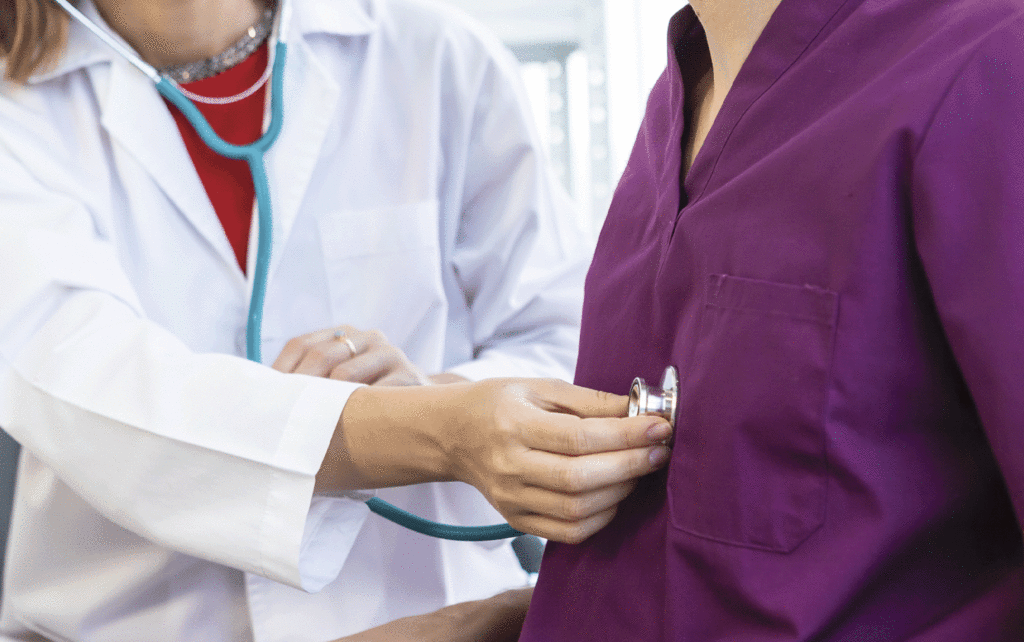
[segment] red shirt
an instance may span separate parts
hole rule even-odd
[[[249,237],[255,191],[247,163],[243,160],[228,159],[213,152],[202,140],[179,110],[168,103],[194,165],[234,252],[240,267],[245,272]],[[224,105],[195,104],[213,128],[225,141],[235,144],[248,144],[258,139],[262,132],[266,85],[252,95],[239,101]],[[205,97],[225,97],[235,95],[251,87],[264,72],[268,63],[268,48],[265,42],[260,48],[239,64],[215,76],[181,86],[192,92]]]

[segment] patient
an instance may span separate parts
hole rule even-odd
[[[1024,7],[1011,0],[695,0],[673,18],[669,30],[669,66],[652,93],[632,157],[616,192],[588,278],[576,384],[621,392],[636,374],[656,381],[667,364],[681,370],[681,400],[670,468],[645,478],[606,528],[579,545],[550,543],[520,641],[757,641],[1018,642],[1024,638],[1024,564],[1018,515],[1024,515],[1024,394],[1024,163],[1024,127]],[[513,639],[526,591],[390,624],[344,641]]]
[[[608,391],[622,391],[636,374],[656,381],[669,363],[681,372],[681,399],[671,465],[643,480],[609,526],[580,545],[549,545],[521,641],[782,641],[995,642],[1024,640],[1024,569],[1019,518],[1024,512],[1024,232],[1024,6],[1013,0],[694,0],[670,22],[668,69],[654,88],[631,159],[616,192],[588,278],[576,384]]]

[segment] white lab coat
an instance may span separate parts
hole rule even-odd
[[[398,617],[493,593],[524,581],[508,545],[441,542],[404,531],[371,515],[360,500],[312,497],[313,482],[335,424],[354,384],[277,373],[242,358],[250,281],[242,274],[168,111],[149,80],[75,23],[66,53],[57,68],[37,76],[24,89],[0,84],[0,424],[23,445],[3,596],[0,638],[108,641],[328,640]],[[381,330],[426,372],[450,370],[473,379],[502,375],[570,377],[575,355],[588,238],[545,168],[511,56],[467,19],[440,8],[402,0],[296,0],[285,75],[283,132],[267,158],[276,221],[262,347],[269,362],[293,336],[342,323]],[[501,520],[474,489],[461,484],[430,484],[378,492],[382,497],[431,519],[477,525]],[[88,16],[101,20],[91,3],[81,3]]]

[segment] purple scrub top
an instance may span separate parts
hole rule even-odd
[[[704,32],[689,7],[670,23],[669,67],[653,89],[634,150],[614,197],[587,281],[577,384],[623,394],[635,375],[656,383],[670,363],[681,372],[681,395],[672,460],[665,471],[644,479],[609,526],[579,546],[549,544],[521,640],[528,642],[588,641],[767,642],[1021,642],[1024,638],[1024,564],[1018,515],[1024,515],[1024,4],[1016,0],[783,0],[744,65],[680,190],[682,145],[688,124],[684,98],[708,56]]]

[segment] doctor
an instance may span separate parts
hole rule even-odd
[[[646,418],[623,420],[625,400],[555,382],[500,379],[411,387],[360,386],[356,383],[422,382],[428,373],[453,382],[501,376],[562,377],[572,368],[578,331],[580,277],[589,250],[543,160],[510,56],[464,18],[429,5],[385,0],[298,0],[290,23],[253,0],[81,0],[78,8],[196,95],[224,99],[200,105],[220,134],[242,144],[260,135],[268,87],[259,83],[270,60],[267,37],[282,28],[290,45],[284,75],[284,125],[266,160],[276,218],[261,347],[277,370],[242,359],[253,269],[252,182],[237,166],[210,155],[145,76],[50,2],[3,0],[0,10],[6,79],[0,89],[0,422],[23,446],[0,618],[0,634],[16,640],[327,640],[453,603],[482,598],[523,583],[508,545],[432,541],[369,515],[358,489],[379,488],[381,497],[430,519],[478,524],[501,520],[489,500],[513,526],[558,540],[579,541],[605,525],[638,478],[665,463],[667,424]]]

